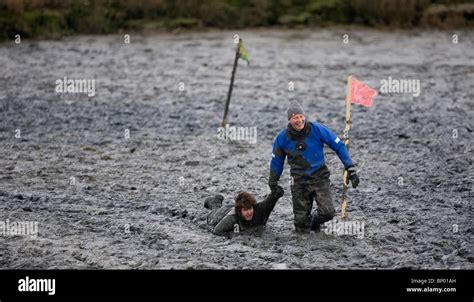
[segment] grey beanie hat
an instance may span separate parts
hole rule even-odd
[[[293,115],[301,114],[303,115],[305,114],[304,111],[303,107],[296,101],[292,101],[290,104],[290,105],[287,112],[288,118],[289,121]]]

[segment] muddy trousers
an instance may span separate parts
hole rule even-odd
[[[291,186],[295,227],[297,231],[308,230],[310,226],[311,218],[311,212],[313,204],[313,200],[315,200],[317,205],[317,212],[314,213],[317,223],[321,224],[332,219],[335,215],[335,211],[330,190],[330,183],[329,176],[320,178],[308,184],[295,184]]]

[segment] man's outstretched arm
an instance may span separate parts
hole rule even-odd
[[[272,158],[270,164],[269,186],[272,191],[277,187],[278,183],[278,182],[283,171],[285,156],[286,158],[286,153],[280,145],[279,140],[279,136],[277,136],[274,141],[272,151]]]

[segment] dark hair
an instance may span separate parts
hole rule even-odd
[[[241,215],[241,210],[243,209],[247,209],[254,208],[256,205],[256,200],[254,196],[251,193],[247,192],[239,192],[235,199],[235,211],[239,218]]]

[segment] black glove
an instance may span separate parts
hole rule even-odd
[[[272,193],[276,191],[278,187],[278,184],[276,183],[269,183],[269,187]]]
[[[354,166],[352,166],[346,169],[346,170],[348,174],[348,178],[351,182],[352,183],[352,187],[355,188],[359,185],[359,178],[356,172],[356,170]]]
[[[274,197],[279,198],[283,196],[284,195],[284,191],[282,187],[278,185],[275,187],[274,187],[271,193]]]

